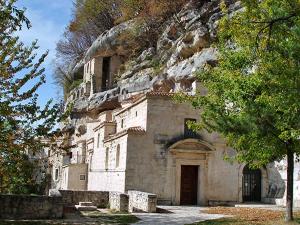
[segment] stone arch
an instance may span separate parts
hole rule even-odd
[[[192,138],[188,138],[186,139],[180,140],[173,144],[168,148],[170,151],[183,150],[191,151],[208,152],[215,151],[215,150],[214,146],[213,146],[207,142],[202,140]]]
[[[261,172],[261,201],[264,202],[264,199],[267,197],[268,193],[269,182],[268,179],[268,173],[266,168],[264,167],[260,168],[259,168]],[[238,195],[239,202],[243,202],[243,174],[244,168],[248,165],[245,163],[241,164],[240,164],[238,172],[238,183],[239,187],[238,191],[239,197]]]

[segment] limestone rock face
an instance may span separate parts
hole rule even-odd
[[[184,60],[170,67],[166,68],[165,72],[168,74],[167,78],[172,78],[176,81],[179,81],[183,79],[187,79],[194,78],[194,75],[196,71],[198,71],[203,68],[203,67],[206,63],[210,63],[211,61],[215,61],[217,60],[216,53],[216,49],[212,48],[206,48],[199,52],[198,52],[191,57]]]
[[[195,76],[196,72],[204,68],[206,64],[215,65],[217,61],[217,50],[211,47],[216,37],[218,22],[222,15],[218,0],[207,0],[199,2],[197,6],[190,3],[183,7],[181,11],[166,21],[156,43],[156,47],[152,47],[143,49],[143,43],[137,41],[133,39],[128,38],[124,40],[124,35],[136,30],[136,26],[139,26],[138,35],[145,35],[142,25],[133,20],[117,25],[110,30],[100,35],[87,52],[83,59],[73,70],[76,71],[94,57],[107,57],[115,55],[126,56],[130,51],[130,49],[140,47],[141,54],[129,62],[124,62],[123,69],[118,72],[118,80],[113,89],[94,94],[88,97],[77,98],[74,107],[74,112],[80,112],[97,111],[111,107],[119,100],[123,99],[135,93],[145,92],[153,90],[166,92],[187,91],[192,91],[195,87]],[[226,0],[229,7],[229,12],[233,13],[241,8],[239,3],[232,0]]]
[[[126,55],[137,43],[133,40],[130,39],[124,40],[123,35],[132,33],[136,26],[142,27],[138,30],[141,34],[143,32],[142,25],[138,24],[134,19],[129,21],[125,22],[118,25],[103,33],[96,39],[92,45],[87,51],[83,59],[76,65],[72,71],[72,73],[76,73],[82,66],[96,55],[104,57],[109,56],[116,54],[121,55]],[[142,35],[138,33],[137,35]]]

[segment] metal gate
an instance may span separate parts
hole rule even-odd
[[[246,202],[248,201],[253,202],[257,202],[261,201],[261,170],[259,169],[251,169],[247,166],[245,166],[245,168],[243,170],[243,201]]]

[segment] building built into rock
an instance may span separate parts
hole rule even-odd
[[[205,65],[215,63],[217,51],[209,45],[214,40],[216,25],[221,13],[216,1],[206,1],[201,7],[195,8],[188,5],[174,18],[166,23],[166,28],[159,38],[156,49],[152,47],[143,51],[140,56],[128,63],[125,56],[132,46],[129,40],[127,44],[118,37],[134,27],[134,22],[130,21],[116,26],[99,37],[87,52],[84,58],[73,70],[73,74],[81,74],[83,82],[70,93],[66,103],[74,102],[74,106],[68,126],[72,128],[70,144],[76,146],[70,153],[52,159],[52,188],[70,190],[111,191],[125,192],[135,190],[157,194],[159,204],[188,205],[226,204],[249,201],[284,204],[286,184],[286,161],[275,162],[256,170],[252,170],[246,165],[224,161],[224,155],[234,156],[235,152],[219,134],[205,131],[195,132],[189,128],[187,121],[196,121],[200,119],[200,111],[185,103],[179,103],[174,100],[173,95],[180,91],[190,95],[197,93],[206,94],[206,89],[195,80],[195,72],[202,69]],[[295,205],[300,200],[299,181],[298,173],[300,168],[297,163],[295,173]],[[152,59],[159,59],[162,65],[158,70]],[[239,10],[239,5],[235,3],[230,6],[231,11]],[[177,25],[180,20],[181,26]]]

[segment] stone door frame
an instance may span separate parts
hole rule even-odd
[[[197,205],[207,205],[207,191],[206,191],[208,183],[208,163],[209,157],[215,150],[213,146],[206,142],[196,139],[184,139],[172,145],[169,149],[170,153],[172,154],[175,161],[175,193],[171,194],[173,195],[172,199],[175,199],[174,205],[180,205],[181,181],[181,166],[185,165],[198,166],[198,180],[197,201]]]

